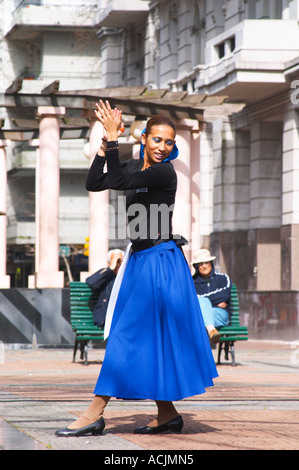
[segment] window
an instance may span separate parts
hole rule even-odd
[[[216,51],[217,53],[218,59],[220,59],[231,53],[235,50],[236,46],[235,40],[235,36],[233,36],[229,38],[215,46]]]
[[[218,58],[220,59],[224,57],[225,55],[225,42],[222,43],[217,46]]]
[[[234,51],[236,46],[235,41],[235,36],[232,37],[228,39],[229,52],[233,52]]]

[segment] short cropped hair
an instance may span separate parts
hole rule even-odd
[[[145,135],[147,136],[150,134],[152,127],[156,126],[165,125],[170,126],[174,131],[176,134],[176,130],[175,125],[171,119],[165,116],[157,115],[155,115],[149,119],[146,126]]]

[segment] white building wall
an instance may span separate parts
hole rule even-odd
[[[60,31],[62,32],[48,32],[44,34],[42,40],[41,55],[40,74],[39,78],[44,84],[48,84],[55,80],[60,79],[60,90],[67,90],[85,88],[85,89],[98,87],[102,79],[102,70],[100,56],[99,58],[100,46],[99,41],[95,34],[71,33]]]
[[[59,207],[59,244],[85,244],[85,238],[89,236],[89,212],[88,195],[85,189],[85,175],[81,173],[69,171],[67,172],[62,171],[60,177],[61,184],[60,188]]]
[[[125,34],[125,51],[127,65],[124,68],[124,79],[126,86],[138,86],[144,83],[144,35],[145,33],[144,28],[130,28]]]
[[[248,230],[250,217],[250,142],[249,133],[245,131],[235,131],[228,120],[220,119],[213,124],[213,149],[214,153],[213,190],[214,206],[213,204],[214,224],[210,232],[217,231]]]
[[[235,152],[234,159],[235,171],[234,175],[235,207],[235,226],[240,230],[246,230],[249,228],[250,212],[250,138],[250,132],[246,130],[237,130],[235,133]]]
[[[281,153],[281,134],[282,128],[281,123],[256,123],[252,125],[251,130],[250,170],[250,224],[251,228],[280,227],[281,223],[281,192],[282,188],[281,183],[282,166]]]
[[[165,88],[170,80],[177,74],[178,64],[178,43],[179,39],[178,34],[179,34],[178,25],[178,16],[179,12],[177,3],[169,2],[164,8],[160,10],[160,42],[159,46],[160,52],[160,83],[157,85],[161,88]]]
[[[206,18],[206,40],[208,40],[223,32],[224,26],[224,18],[222,6],[222,2],[215,0],[211,0],[206,3],[205,10]]]
[[[99,38],[100,47],[99,52],[101,72],[102,81],[99,81],[100,85],[94,88],[115,87],[123,85],[123,69],[125,65],[124,60],[124,33],[122,29],[115,28],[111,30],[105,28],[100,31]]]
[[[299,111],[291,110],[284,115],[283,132],[283,149],[282,172],[283,183],[282,206],[282,221],[283,225],[299,224]]]
[[[184,2],[179,2],[178,5],[178,20],[177,18],[178,28],[176,41],[177,43],[177,70],[176,75],[179,77],[184,75],[190,71],[192,67],[191,48],[191,33],[192,17],[191,19],[192,12]],[[173,73],[172,79],[174,75]]]
[[[93,86],[98,82],[100,74],[99,49],[94,23],[96,2],[91,0],[84,3],[78,0],[65,2],[62,9],[58,1],[44,1],[39,5],[33,5],[28,2],[13,2],[9,0],[1,0],[0,5],[4,17],[1,16],[1,57],[3,66],[1,86],[2,92],[10,85],[15,78],[21,76],[30,80],[24,82],[22,91],[39,91],[53,79],[62,79],[62,86],[71,87],[82,86],[84,82],[86,87]]]
[[[44,24],[40,24],[41,15],[46,9],[30,8],[13,16],[12,13],[19,1],[1,0],[0,7],[3,14],[2,30],[8,33],[14,24],[30,27],[30,35],[22,39],[14,35],[7,35],[1,45],[1,92],[27,69],[37,75],[34,80],[23,80],[23,91],[38,91],[55,79],[60,79],[60,89],[93,88],[146,85],[155,88],[167,88],[170,83],[177,89],[186,89],[190,92],[224,94],[237,101],[254,102],[264,98],[266,94],[275,96],[287,88],[288,84],[284,71],[286,62],[292,60],[296,64],[299,40],[299,0],[247,0],[210,0],[160,1],[148,3],[150,9],[144,23],[131,23],[130,11],[121,13],[122,1],[89,2],[85,17],[78,15],[78,8],[70,15],[67,9],[52,9],[43,17]],[[265,124],[254,118],[245,129],[233,130],[227,120],[216,122],[213,134],[203,133],[201,141],[201,166],[200,179],[201,229],[204,236],[215,230],[246,230],[258,227],[270,228],[299,223],[296,156],[298,132],[297,110],[276,119],[276,124]],[[96,24],[99,14],[92,16],[92,4],[97,2],[97,13],[103,12],[104,7],[117,12],[118,24],[111,26]],[[71,175],[63,177],[61,197],[61,211],[70,217],[76,202],[67,198]],[[69,147],[61,147],[61,161],[77,168],[76,159],[72,159],[72,142]],[[75,236],[69,231],[66,216],[61,228],[63,242]],[[78,207],[84,212],[84,196],[79,192]],[[20,157],[8,151],[8,168],[12,167],[11,159]],[[74,221],[79,240],[84,230]],[[282,120],[284,126],[282,158],[280,146],[282,135]],[[48,0],[47,10],[54,3]],[[213,159],[214,171],[210,170]],[[71,4],[78,6],[77,0]]]

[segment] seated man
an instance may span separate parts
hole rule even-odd
[[[117,274],[122,262],[124,253],[123,251],[118,249],[108,251],[108,267],[101,269],[90,276],[85,281],[90,288],[98,295],[98,299],[95,305],[93,312],[93,320],[95,325],[100,327],[104,326],[108,304],[113,285]]]
[[[201,309],[204,321],[211,343],[214,344],[218,343],[220,339],[220,334],[217,330],[217,327],[228,325],[230,310],[231,281],[228,275],[216,272],[213,263],[216,257],[211,255],[209,250],[205,249],[201,249],[195,253],[192,261],[195,271],[193,278]]]

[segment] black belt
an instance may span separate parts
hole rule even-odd
[[[166,239],[152,239],[138,240],[132,241],[132,249],[135,253],[136,252],[151,248],[165,242],[174,241],[176,245],[180,248],[184,245],[188,245],[188,241],[185,238],[180,235],[175,235],[170,238]]]

